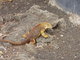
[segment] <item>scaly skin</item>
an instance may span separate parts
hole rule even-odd
[[[34,27],[28,32],[23,35],[22,35],[24,39],[25,37],[25,40],[19,42],[15,42],[10,40],[0,40],[0,42],[5,42],[9,43],[13,45],[23,45],[27,43],[35,44],[36,43],[36,39],[40,36],[43,36],[45,38],[49,37],[46,33],[45,35],[45,30],[48,28],[52,28],[52,25],[51,24],[46,22],[43,22],[39,24]]]

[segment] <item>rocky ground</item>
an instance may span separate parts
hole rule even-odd
[[[56,3],[55,0],[13,0],[12,2],[8,2],[8,1],[0,3],[0,38],[4,37],[5,41],[6,39],[14,41],[19,41],[23,40],[22,35],[28,31],[37,24],[39,24],[41,22],[48,22],[52,24],[54,28],[53,27],[53,32],[49,31],[46,32],[51,35],[50,37],[46,39],[42,37],[38,38],[37,40],[37,44],[36,46],[29,44],[24,45],[20,46],[12,46],[12,45],[8,43],[4,43],[0,42],[0,60],[80,60],[80,26],[79,28],[80,24],[80,20],[79,22],[80,19],[78,15],[68,12],[67,12],[59,7]]]

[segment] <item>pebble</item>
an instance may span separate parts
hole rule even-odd
[[[4,54],[2,53],[4,52],[0,51],[0,56]]]
[[[4,34],[0,33],[0,37],[1,36]]]
[[[62,37],[65,35],[60,35]]]

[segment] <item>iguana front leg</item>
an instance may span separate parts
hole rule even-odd
[[[50,37],[49,36],[48,34],[45,34],[45,29],[44,29],[42,30],[41,31],[41,35],[46,38]]]

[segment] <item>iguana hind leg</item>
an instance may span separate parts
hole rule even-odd
[[[28,44],[34,44],[32,45],[36,44],[36,40],[34,39],[30,40],[30,43]]]

